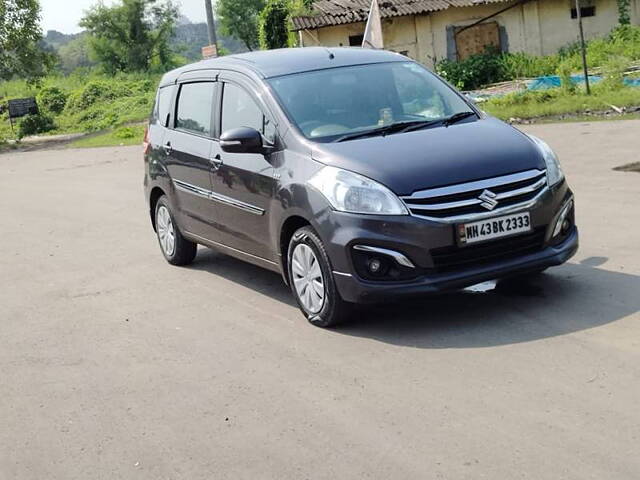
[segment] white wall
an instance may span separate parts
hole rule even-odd
[[[433,66],[435,62],[447,57],[447,27],[469,25],[508,6],[502,3],[470,7],[452,8],[426,15],[408,16],[382,20],[385,48],[399,52],[407,51],[409,56],[429,66]],[[577,21],[570,18],[570,10],[575,0],[537,0],[513,8],[494,17],[489,21],[497,21],[499,25],[505,29],[509,52],[523,51],[537,55],[545,55],[555,53],[562,47],[577,40],[578,36]],[[360,23],[321,28],[301,34],[305,45],[349,46],[349,36],[362,34],[366,24]],[[596,16],[582,19],[587,39],[606,35],[617,23],[618,16],[616,0],[596,0]],[[631,15],[633,24],[640,24],[640,0],[631,0]]]

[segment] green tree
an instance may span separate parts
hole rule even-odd
[[[173,33],[178,13],[177,7],[171,3],[157,0],[121,0],[121,2],[109,7],[101,3],[91,8],[79,24],[88,31],[91,51],[107,72],[112,73],[119,71],[149,71],[153,65],[165,70],[173,66],[173,56],[169,45],[169,41]]]
[[[15,76],[35,80],[45,75],[54,62],[54,58],[52,54],[46,51],[41,47],[42,33],[39,23],[40,17],[40,6],[38,0],[0,0],[0,79],[8,80]]]
[[[289,34],[288,24],[289,18],[289,12],[288,5],[285,0],[269,0],[260,15],[259,26],[259,40],[261,49],[269,49],[284,48],[288,46]]]
[[[259,46],[258,35],[258,22],[259,16],[265,5],[263,0],[218,0],[217,9],[217,14],[220,20],[223,33],[237,38],[241,40],[249,50],[254,50]]]
[[[90,48],[88,36],[83,34],[65,44],[59,47],[58,52],[59,62],[59,66],[63,72],[70,73],[81,67],[89,67],[95,65],[95,62],[91,61],[89,53]]]

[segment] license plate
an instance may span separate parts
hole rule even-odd
[[[459,244],[466,245],[489,240],[501,238],[521,233],[530,232],[531,228],[530,216],[529,212],[525,212],[516,214],[492,218],[480,221],[457,225]]]

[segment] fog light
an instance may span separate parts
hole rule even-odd
[[[382,261],[377,258],[373,258],[369,260],[368,259],[367,266],[370,272],[374,274],[377,273],[381,270],[382,266]]]
[[[563,234],[567,232],[571,226],[571,223],[567,217],[569,214],[573,205],[573,200],[570,200],[564,207],[561,212],[556,222],[552,237],[555,237],[562,232]]]

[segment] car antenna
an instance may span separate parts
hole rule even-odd
[[[327,48],[328,49],[326,49],[329,54],[329,59],[332,60],[336,57],[335,56],[333,52]]]

